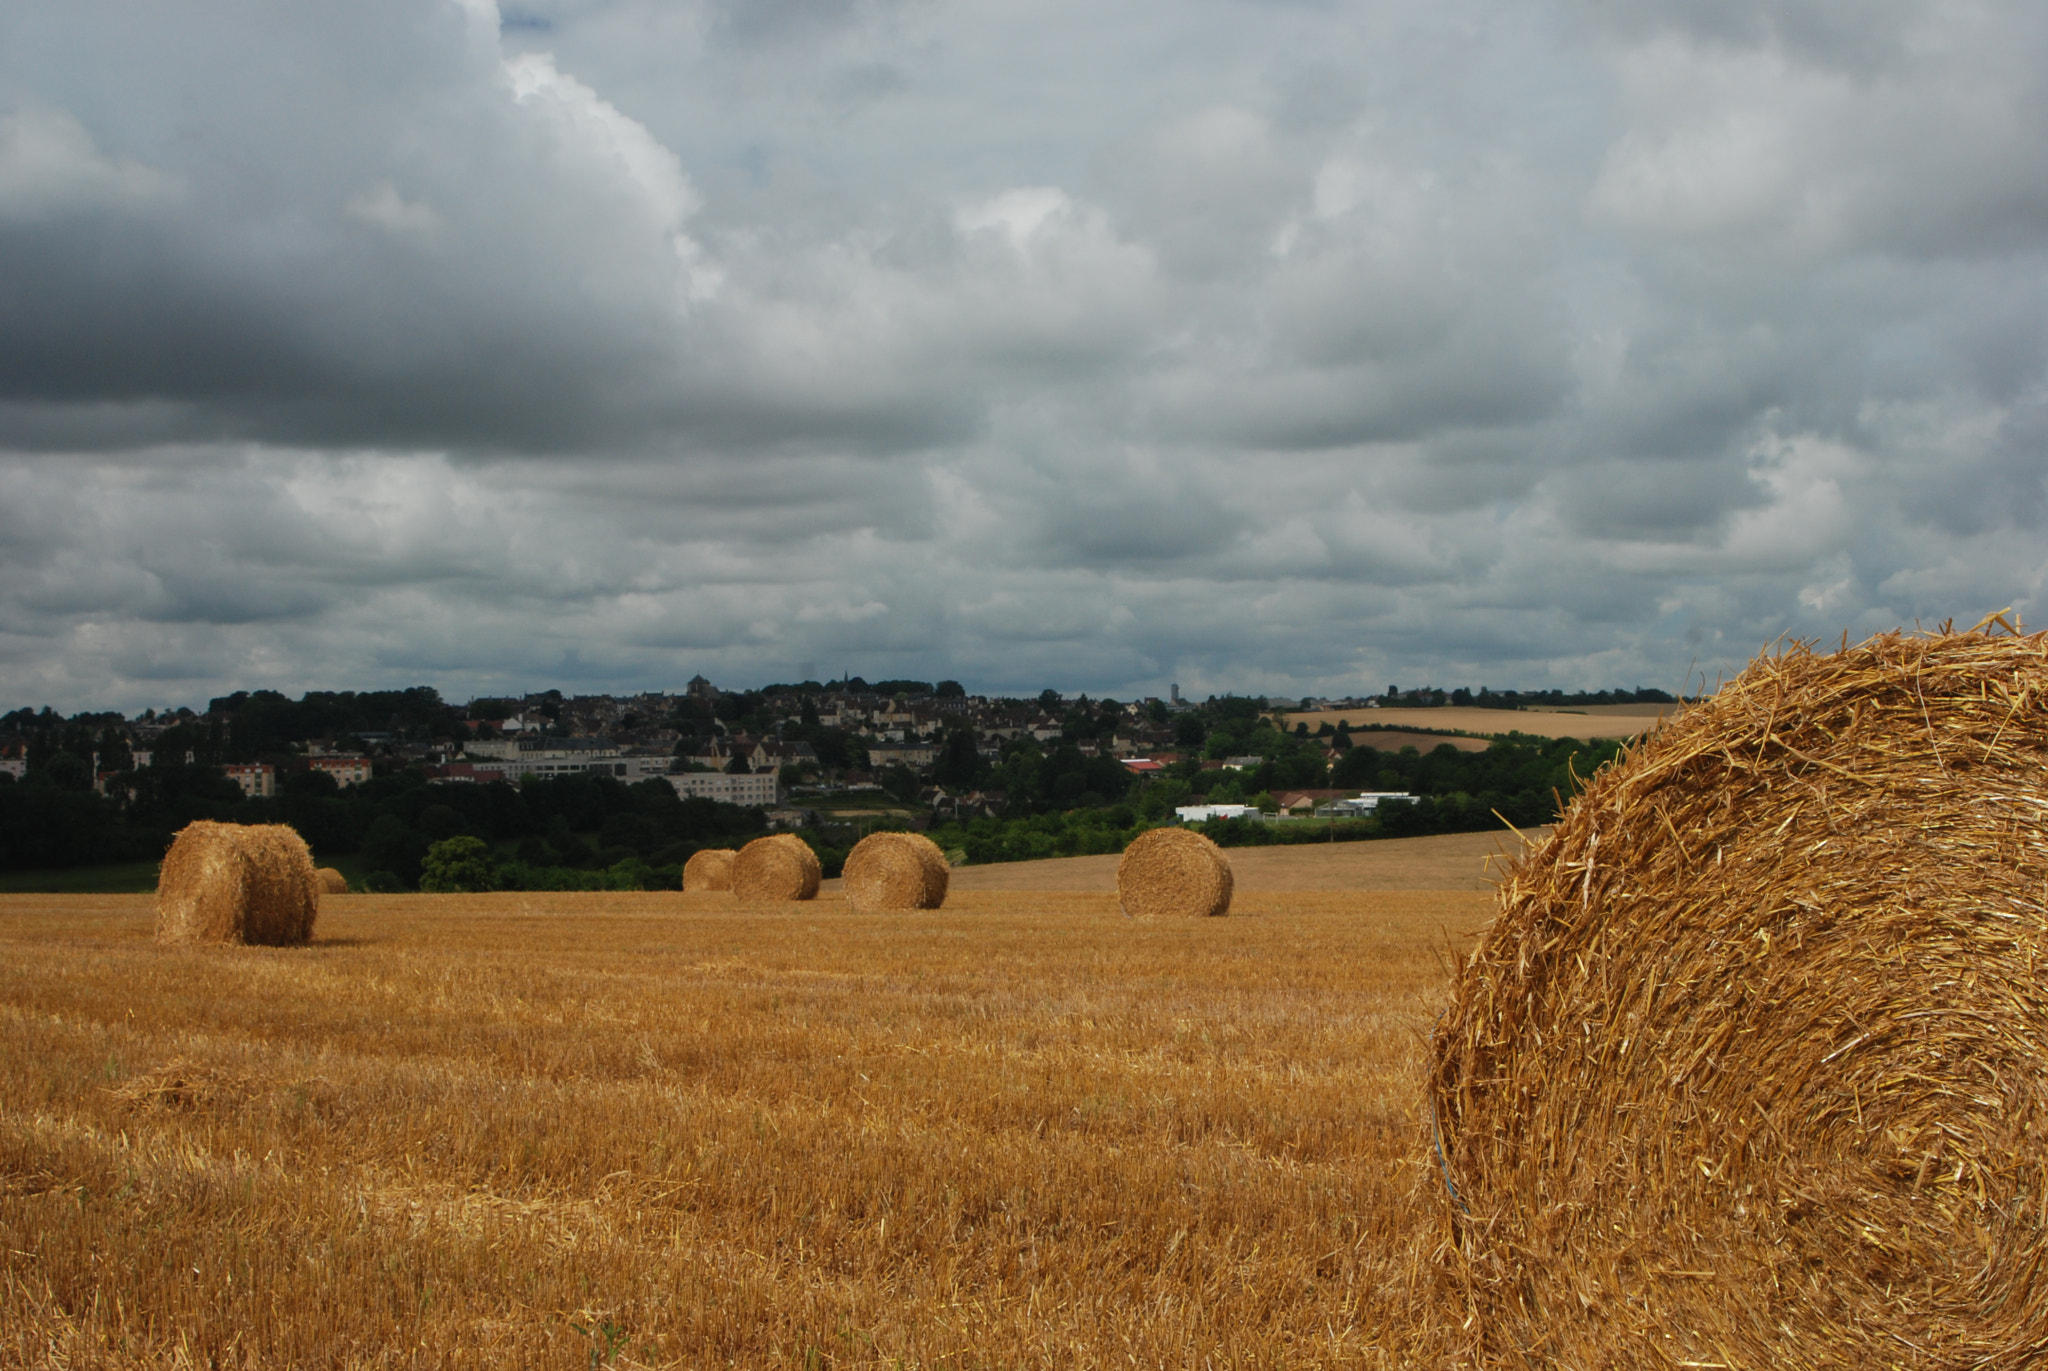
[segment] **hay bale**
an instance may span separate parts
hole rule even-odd
[[[727,893],[733,889],[732,876],[733,866],[737,853],[731,849],[705,849],[694,853],[684,864],[682,876],[684,892],[714,891]]]
[[[308,942],[317,912],[319,883],[308,847],[293,829],[284,825],[244,826],[196,820],[177,834],[162,862],[156,901],[156,938],[159,943],[235,943],[281,945]]]
[[[1125,914],[1138,917],[1161,916],[1190,917],[1222,916],[1228,913],[1233,891],[1233,875],[1229,861],[1213,841],[1191,830],[1168,827],[1144,831],[1127,847],[1117,869],[1117,887],[1120,906]]]
[[[878,832],[861,839],[847,856],[842,875],[843,889],[854,912],[937,909],[945,902],[951,869],[942,851],[930,839],[920,834],[901,832]]]
[[[320,894],[345,894],[349,892],[349,886],[346,877],[336,869],[329,867],[322,867],[315,870]]]
[[[735,856],[731,870],[731,889],[740,900],[754,902],[811,900],[817,895],[822,875],[817,857],[808,844],[794,834],[775,834],[748,842]]]
[[[2048,1272],[2039,1260],[2048,1200],[2048,908],[2048,638],[1946,634],[1880,637],[1826,656],[1798,647],[1765,657],[1596,777],[1546,839],[1507,873],[1496,918],[1457,978],[1454,1000],[1433,1034],[1427,1127],[1452,1239],[1444,1247],[1442,1319],[1476,1365],[2021,1366],[2048,1352]]]

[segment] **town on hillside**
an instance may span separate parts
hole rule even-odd
[[[172,835],[195,819],[286,824],[367,889],[673,889],[690,855],[776,829],[796,832],[815,848],[829,876],[862,835],[882,827],[926,830],[956,862],[988,863],[1116,851],[1149,826],[1196,823],[1223,844],[1329,841],[1540,824],[1620,746],[1612,736],[1567,737],[1530,715],[1475,715],[1473,708],[1645,706],[1656,692],[1607,691],[1572,697],[1425,688],[1338,700],[1234,696],[1099,699],[1047,690],[1032,698],[970,695],[956,682],[846,680],[726,691],[699,675],[677,691],[571,696],[555,690],[451,704],[430,688],[360,692],[235,692],[194,708],[61,715],[49,707],[0,713],[0,874],[130,866],[142,884]]]
[[[0,775],[26,780],[34,770],[57,782],[115,794],[160,759],[215,768],[252,797],[274,797],[282,779],[295,773],[322,774],[344,789],[381,772],[415,770],[430,784],[481,784],[591,774],[632,782],[660,778],[681,794],[755,809],[830,795],[885,792],[953,812],[1001,812],[1008,798],[999,788],[977,787],[1019,741],[1070,747],[1083,759],[1113,758],[1141,778],[1195,757],[1209,770],[1255,767],[1262,757],[1218,754],[1199,708],[1172,686],[1168,695],[1121,702],[1047,690],[1032,699],[968,694],[958,683],[859,679],[726,691],[699,675],[680,691],[568,696],[557,690],[447,704],[429,687],[389,692],[309,692],[298,702],[272,691],[239,692],[212,700],[207,709],[63,715],[23,708],[0,717]],[[1383,695],[1330,698],[1221,697],[1230,704],[1273,713],[1467,705],[1511,710],[1533,704],[1670,703],[1673,697],[1654,690],[1566,693],[1391,688]],[[1326,762],[1337,761],[1350,742],[1326,724],[1317,742]]]

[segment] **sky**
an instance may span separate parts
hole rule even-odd
[[[2048,6],[1905,0],[1121,0],[356,0],[340,6],[75,1],[0,7],[0,707],[161,709],[240,689],[438,688],[450,698],[554,688],[577,694],[859,676],[959,680],[976,692],[1349,694],[1425,684],[1537,688],[1711,685],[1781,634],[1829,640],[2014,608],[2048,620]]]

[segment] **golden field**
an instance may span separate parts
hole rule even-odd
[[[854,916],[840,900],[746,908],[721,895],[342,896],[326,898],[310,948],[164,949],[152,944],[149,896],[10,896],[0,902],[0,1363],[11,1366],[1319,1367],[1405,1365],[1417,1352],[1413,1269],[1439,1235],[1420,1085],[1424,1039],[1446,995],[1446,966],[1491,912],[1485,891],[1248,890],[1226,920],[1143,923],[1122,918],[1106,893],[963,889],[938,913]]]

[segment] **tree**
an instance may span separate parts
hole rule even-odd
[[[966,693],[963,686],[957,681],[945,680],[937,683],[935,690],[935,697],[939,699],[958,698],[964,698]]]
[[[969,729],[957,729],[947,734],[933,768],[934,779],[941,785],[960,787],[974,786],[980,779],[985,769],[975,733]]]
[[[497,884],[497,874],[487,846],[480,838],[459,835],[436,843],[429,848],[422,865],[419,888],[426,893],[472,893],[492,890]]]
[[[278,784],[279,793],[288,797],[322,798],[336,796],[339,792],[339,785],[333,776],[324,771],[309,768],[302,771],[287,771]]]
[[[885,793],[902,803],[910,803],[915,801],[921,787],[916,773],[901,765],[892,764],[881,772],[877,778]]]
[[[426,841],[395,814],[385,813],[375,819],[365,834],[360,849],[365,866],[371,871],[391,873],[404,888],[411,888],[418,881],[427,847]]]

